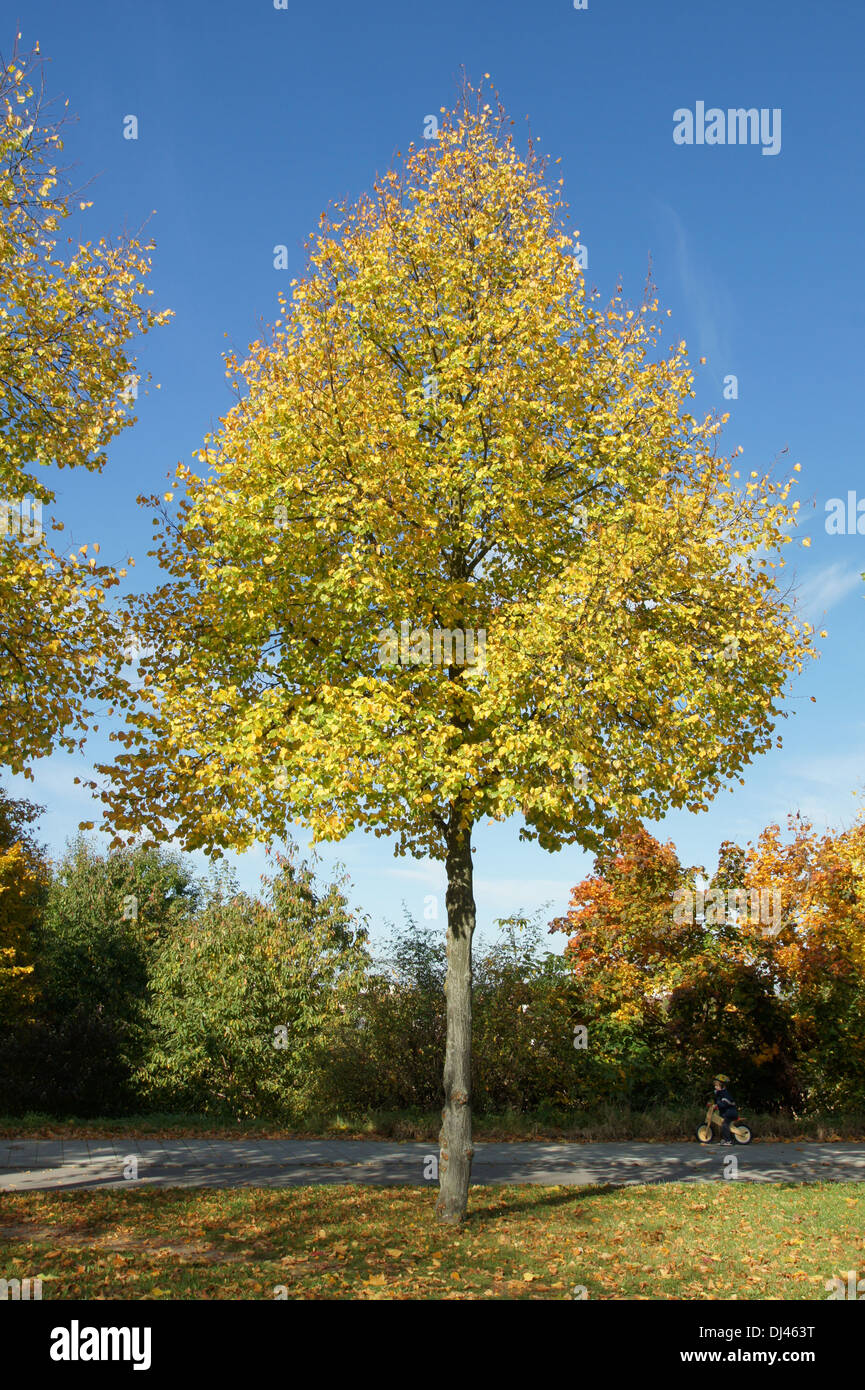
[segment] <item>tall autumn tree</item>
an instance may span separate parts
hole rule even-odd
[[[284,834],[289,820],[304,820],[319,839],[340,839],[358,825],[396,837],[396,851],[443,859],[447,875],[447,1029],[438,1213],[452,1223],[465,1215],[472,1156],[470,1072],[474,906],[471,830],[483,819],[524,818],[521,834],[552,850],[573,841],[596,850],[622,821],[684,805],[696,810],[770,742],[783,688],[811,648],[775,584],[771,564],[786,534],[788,485],[753,476],[746,484],[716,450],[717,420],[696,421],[684,408],[693,391],[684,342],[662,350],[656,300],[628,309],[618,294],[606,309],[586,289],[559,191],[532,145],[521,155],[504,116],[468,87],[435,141],[414,149],[357,204],[324,216],[308,264],[269,337],[226,365],[239,398],[201,452],[206,478],[181,465],[180,517],[167,519],[156,551],[170,577],[135,613],[146,646],[141,705],[120,737],[126,749],[105,772],[106,821],[120,837],[141,828],[216,852]],[[486,634],[486,661],[463,662],[455,640],[437,665],[426,660],[432,629]],[[410,625],[410,660],[390,665],[386,634]]]
[[[86,551],[63,555],[44,535],[41,516],[56,496],[33,469],[38,465],[102,469],[107,444],[134,419],[131,408],[134,362],[127,352],[131,339],[167,317],[146,308],[145,280],[153,243],[143,246],[135,239],[88,241],[68,249],[74,238],[61,235],[63,221],[92,205],[79,199],[60,163],[62,128],[46,104],[39,50],[20,55],[17,48],[9,61],[0,60],[0,762],[18,773],[56,746],[72,749],[88,721],[88,701],[110,696],[124,655],[105,605],[106,592],[118,583],[118,576]]]

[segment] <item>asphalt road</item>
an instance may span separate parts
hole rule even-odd
[[[437,1181],[435,1144],[341,1140],[312,1141],[132,1140],[0,1140],[0,1191],[129,1186],[283,1186],[344,1183],[423,1186]],[[724,1161],[735,1157],[739,1181],[770,1182],[865,1181],[865,1143],[762,1143],[723,1149],[717,1142],[704,1147],[695,1142],[673,1143],[554,1144],[541,1142],[477,1144],[472,1171],[472,1183],[505,1183],[546,1185],[625,1184],[714,1181],[734,1175]]]

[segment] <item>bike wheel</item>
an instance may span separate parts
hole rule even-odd
[[[731,1123],[730,1128],[736,1143],[744,1145],[749,1144],[753,1138],[749,1127],[745,1124]]]
[[[713,1139],[713,1130],[711,1125],[704,1123],[697,1127],[696,1134],[697,1139],[702,1143],[710,1143]]]

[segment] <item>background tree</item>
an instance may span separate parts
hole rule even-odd
[[[790,1014],[797,1058],[797,1091],[808,1110],[865,1105],[865,1041],[861,1024],[865,1003],[865,821],[860,817],[851,827],[818,835],[809,820],[797,815],[788,819],[789,839],[785,844],[778,825],[768,826],[748,852],[746,882],[780,893],[781,925],[771,940],[779,994]]]
[[[474,1107],[485,1112],[530,1111],[542,1117],[555,1111],[574,1107],[578,1061],[574,1048],[575,996],[567,964],[562,957],[542,948],[541,910],[530,919],[519,913],[496,922],[500,935],[478,952],[473,964],[473,989],[472,1094]]]
[[[447,966],[445,944],[437,930],[426,922],[417,923],[407,911],[363,980],[363,991],[347,1002],[332,1052],[328,1055],[325,1085],[330,1111],[429,1111],[441,1108],[442,1070],[446,1047],[445,983]],[[571,973],[562,957],[543,950],[539,913],[532,920],[520,915],[496,923],[501,932],[474,955],[472,1083],[473,1107],[488,1114],[506,1111],[545,1113],[574,1108],[579,1098],[574,1084],[578,1061],[573,1046],[574,1005]]]
[[[39,1003],[31,1027],[17,1029],[15,1044],[4,1061],[8,1107],[85,1115],[136,1112],[141,1104],[134,1079],[150,1045],[146,1014],[154,959],[160,943],[175,922],[187,919],[194,909],[199,893],[189,864],[165,849],[126,848],[105,853],[83,837],[76,838],[54,869],[46,896],[44,914],[34,937],[34,981]]]
[[[672,844],[661,845],[642,827],[632,827],[596,859],[594,876],[575,887],[568,915],[551,923],[551,930],[565,930],[571,935],[565,954],[572,966],[591,1041],[580,1078],[587,1100],[600,1097],[640,1104],[668,1099],[696,1102],[707,1093],[712,1074],[720,1069],[735,1077],[735,1092],[740,1104],[772,1110],[800,1102],[800,1058],[793,1015],[789,965],[780,933],[789,919],[790,899],[784,891],[788,914],[776,922],[773,910],[765,920],[763,910],[780,879],[777,862],[769,867],[771,830],[761,837],[762,850],[744,850],[728,841],[721,846],[717,870],[710,880],[698,868],[682,869]],[[703,899],[696,897],[698,880],[704,882]]]
[[[33,1020],[37,994],[34,963],[35,943],[46,901],[50,872],[44,849],[36,841],[30,828],[44,809],[25,800],[12,798],[0,787],[0,1032],[8,1038],[7,1030]]]
[[[308,268],[269,341],[254,343],[244,364],[228,357],[228,378],[246,390],[200,453],[209,476],[178,469],[187,492],[157,551],[170,578],[134,615],[152,656],[144,661],[145,691],[105,790],[108,823],[120,834],[140,828],[214,851],[284,834],[289,819],[306,821],[317,837],[339,839],[359,824],[396,837],[396,851],[444,859],[447,875],[447,1027],[438,1214],[450,1222],[465,1216],[471,1162],[472,829],[480,820],[523,816],[523,834],[551,850],[573,841],[596,849],[625,821],[684,805],[697,811],[771,741],[782,690],[811,647],[776,587],[773,566],[786,530],[788,486],[753,475],[746,484],[716,450],[717,420],[696,421],[684,408],[693,391],[684,342],[661,349],[657,303],[650,295],[630,310],[617,295],[605,310],[587,294],[559,197],[531,143],[524,157],[515,147],[505,118],[467,88],[456,112],[367,198],[324,217]],[[462,664],[453,648],[441,665],[427,664],[430,629],[487,631],[485,666]],[[382,632],[414,627],[408,664],[382,664]]]
[[[673,991],[702,942],[702,929],[696,921],[676,923],[673,916],[677,892],[694,883],[695,870],[682,867],[672,842],[662,844],[640,825],[630,825],[596,856],[593,875],[574,886],[567,915],[552,922],[549,929],[569,934],[564,956],[575,977],[579,1021],[587,1027],[588,1045],[578,1058],[577,1084],[584,1104],[602,1100],[637,1105],[662,1101],[687,1089],[687,1068],[673,1043],[668,1013]]]
[[[357,1113],[366,1110],[415,1110],[429,1112],[440,1108],[442,1097],[441,1076],[445,1045],[445,1001],[443,989],[446,975],[445,945],[439,933],[426,923],[416,923],[406,910],[402,924],[392,926],[386,944],[376,953],[355,997],[343,1000],[343,1010],[327,1062],[327,1095],[331,1110],[350,1105]]]
[[[276,873],[268,883],[265,902],[234,890],[214,895],[198,917],[178,923],[166,938],[153,968],[150,1020],[153,1043],[139,1080],[150,1103],[204,1112],[230,1112],[235,1119],[300,1116],[320,1097],[325,1065],[342,1010],[351,1012],[367,966],[366,929],[354,919],[339,883],[331,883],[324,892],[316,887],[311,867],[291,854],[280,859]]]
[[[33,471],[36,464],[102,469],[107,444],[134,419],[130,408],[134,363],[127,350],[131,338],[168,318],[144,307],[151,243],[143,247],[136,239],[85,241],[70,252],[59,243],[62,224],[75,210],[88,209],[58,166],[62,125],[49,117],[38,48],[22,56],[16,48],[10,60],[0,60],[0,761],[17,773],[58,745],[72,750],[90,715],[86,702],[113,694],[113,679],[123,659],[117,633],[104,607],[106,592],[119,582],[116,575],[86,550],[62,557],[46,537],[33,504],[49,506],[56,496]]]
[[[788,1007],[782,995],[783,978],[775,938],[774,901],[765,881],[756,885],[748,867],[748,853],[727,840],[720,847],[717,869],[705,888],[702,909],[693,903],[695,930],[686,959],[674,963],[669,974],[670,993],[667,1014],[677,1051],[708,1092],[708,1079],[719,1070],[735,1076],[736,1095],[741,1104],[771,1110],[799,1101],[793,1028]]]

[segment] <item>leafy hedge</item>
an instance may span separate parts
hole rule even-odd
[[[366,922],[351,909],[340,881],[321,887],[294,848],[277,861],[260,897],[241,893],[229,872],[196,880],[183,856],[150,848],[101,853],[83,838],[74,842],[59,865],[48,866],[9,799],[0,804],[0,885],[27,860],[26,893],[19,893],[20,911],[0,915],[0,1112],[94,1115],[181,1111],[242,1119],[302,1119],[305,1115],[439,1109],[445,1042],[445,928],[405,919],[378,953],[370,950]],[[516,917],[500,923],[496,940],[477,944],[474,968],[473,1104],[479,1113],[575,1113],[604,1109],[699,1105],[719,1067],[735,1078],[734,1093],[744,1110],[835,1113],[865,1109],[865,1053],[860,1024],[865,998],[860,936],[860,858],[816,842],[814,852],[845,870],[809,876],[811,894],[825,881],[844,906],[842,912],[815,899],[813,941],[801,910],[785,940],[697,924],[672,937],[668,924],[670,887],[683,873],[669,852],[641,832],[598,863],[596,877],[576,887],[569,916],[552,925],[572,934],[565,956],[546,950],[541,921]]]

